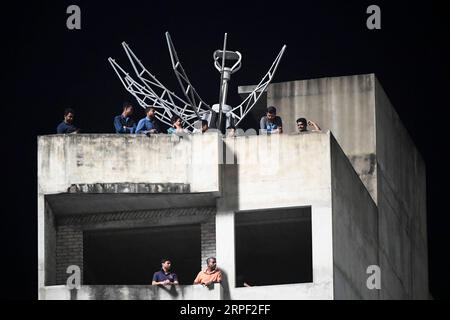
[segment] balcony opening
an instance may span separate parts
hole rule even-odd
[[[189,225],[135,229],[105,230],[85,231],[83,239],[84,261],[83,284],[88,285],[151,285],[153,273],[161,269],[160,259],[165,257],[172,260],[172,270],[177,274],[180,284],[184,285],[191,284],[200,269],[201,255],[201,239],[200,224],[196,225]]]
[[[302,208],[269,210],[246,212],[236,212],[235,217],[235,244],[236,266],[236,287],[242,287],[246,284],[252,286],[274,285],[312,282],[313,277],[312,270],[312,245],[311,222],[311,206]]]

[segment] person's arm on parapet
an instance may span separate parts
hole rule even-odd
[[[161,281],[157,281],[158,279],[157,272],[155,272],[153,276],[152,285],[165,285],[170,284],[170,280],[166,279],[168,280]]]
[[[308,125],[312,127],[313,129],[313,131],[321,131],[321,129],[316,123],[311,120],[308,120]]]

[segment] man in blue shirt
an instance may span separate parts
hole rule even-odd
[[[171,261],[165,258],[161,260],[162,267],[160,271],[154,273],[152,281],[152,285],[165,285],[178,284],[177,274],[170,272],[171,265]]]
[[[153,134],[160,133],[160,130],[159,125],[155,116],[155,108],[152,106],[150,106],[145,109],[146,117],[140,120],[137,126],[136,131],[137,134]]]
[[[118,133],[123,134],[130,133],[130,134],[134,133],[136,129],[136,125],[134,121],[131,117],[133,113],[133,106],[128,102],[124,102],[123,105],[123,110],[122,114],[115,117],[114,120],[114,126],[117,134]]]
[[[73,125],[74,115],[75,113],[73,109],[69,108],[67,108],[64,113],[64,119],[57,127],[57,133],[59,134],[63,134],[78,133],[79,129],[77,128]]]
[[[260,121],[260,128],[263,132],[267,132],[269,134],[278,133],[282,133],[282,119],[278,116],[276,116],[276,108],[272,106],[271,106],[266,109],[268,110],[267,111],[266,116],[262,117]]]

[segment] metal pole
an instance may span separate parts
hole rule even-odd
[[[219,106],[218,125],[218,129],[222,131],[222,107],[226,99],[227,89],[227,85],[228,79],[224,78],[225,66],[225,57],[226,49],[227,37],[227,33],[225,33],[224,38],[224,42],[222,58],[221,75],[221,87],[219,101]]]

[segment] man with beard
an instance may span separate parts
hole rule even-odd
[[[79,131],[80,130],[73,125],[74,115],[75,113],[73,109],[69,108],[67,108],[64,113],[64,119],[57,127],[57,133],[59,134],[63,134],[78,133]]]
[[[200,284],[206,287],[210,286],[214,283],[220,283],[222,280],[222,272],[217,267],[216,258],[214,257],[210,257],[206,260],[207,264],[207,268],[203,271],[204,270],[200,271],[194,281],[194,284]]]

